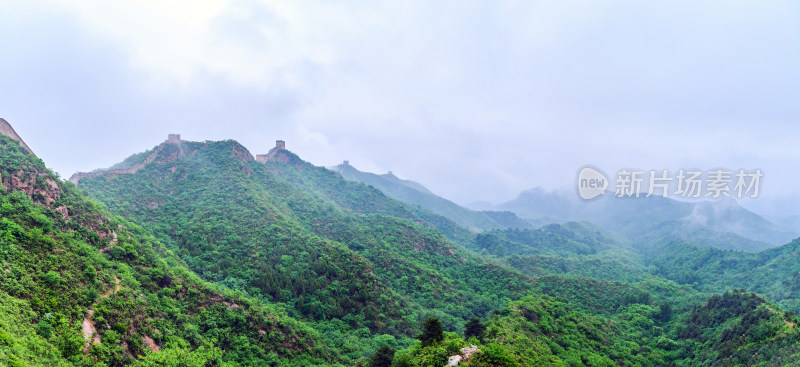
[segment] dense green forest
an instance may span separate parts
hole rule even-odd
[[[516,229],[496,230],[480,233],[468,247],[484,255],[500,259],[510,266],[529,276],[540,277],[551,275],[583,277],[632,283],[640,282],[655,276],[688,286],[699,292],[718,293],[734,288],[742,288],[762,294],[785,309],[794,312],[800,312],[800,275],[796,259],[800,241],[796,240],[782,246],[758,252],[728,250],[699,245],[698,241],[670,240],[641,247],[625,243],[612,235],[587,223],[570,222],[563,224],[550,224],[537,229]]]
[[[536,228],[501,228],[476,233],[441,215],[392,198],[373,186],[345,180],[338,173],[313,165],[283,149],[265,163],[257,162],[245,148],[235,141],[165,143],[129,158],[116,167],[131,168],[147,160],[145,167],[132,174],[109,174],[81,179],[78,186],[62,181],[12,140],[1,136],[0,179],[0,365],[121,366],[267,366],[271,365],[444,366],[454,357],[464,366],[605,366],[792,365],[800,359],[797,319],[792,312],[798,309],[796,243],[757,253],[713,249],[674,239],[637,246],[587,222],[554,224]]]
[[[109,206],[111,210],[144,225],[181,257],[191,268],[207,280],[217,282],[267,302],[285,304],[291,315],[312,323],[353,358],[358,358],[376,335],[391,335],[402,347],[410,343],[420,321],[432,315],[441,319],[449,330],[459,330],[462,320],[472,317],[484,317],[492,310],[531,291],[533,287],[528,277],[488,262],[447,240],[439,231],[470,241],[470,233],[447,219],[388,198],[379,191],[360,184],[345,181],[328,170],[310,165],[289,152],[265,165],[251,159],[245,148],[233,141],[165,145],[153,163],[135,174],[81,180],[80,185]],[[180,150],[191,153],[177,159]]]
[[[99,204],[87,198],[71,184],[58,180],[38,159],[24,152],[16,142],[0,135],[0,165],[2,169],[2,195],[0,199],[0,268],[3,274],[0,288],[0,362],[11,366],[92,365],[123,366],[137,361],[143,365],[157,365],[173,359],[215,362],[256,360],[278,362],[291,360],[297,365],[337,362],[342,358],[321,339],[316,331],[286,315],[286,311],[216,284],[206,282],[189,270],[183,262],[141,227],[109,213]],[[82,330],[88,333],[90,342],[85,342]]]

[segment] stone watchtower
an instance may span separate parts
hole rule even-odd
[[[172,143],[177,144],[181,142],[180,134],[168,134],[167,144],[168,143]]]
[[[256,160],[262,163],[266,163],[269,159],[274,158],[277,153],[282,150],[285,150],[285,141],[281,140],[276,140],[276,144],[274,148],[273,148],[266,154],[256,154]]]

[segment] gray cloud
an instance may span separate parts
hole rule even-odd
[[[0,114],[11,122],[40,156],[63,175],[108,165],[161,142],[167,133],[177,132],[192,140],[234,138],[257,152],[267,150],[275,139],[286,138],[288,147],[315,164],[330,165],[348,159],[359,168],[393,172],[428,185],[434,191],[461,202],[508,199],[524,189],[536,186],[555,188],[571,184],[577,169],[588,162],[610,172],[622,167],[678,169],[684,167],[764,168],[773,192],[794,193],[797,126],[800,106],[793,100],[800,90],[800,13],[795,2],[504,2],[464,1],[442,2],[278,2],[236,1],[226,4],[194,38],[185,69],[187,77],[140,61],[143,50],[125,37],[101,31],[88,16],[68,7],[0,4],[0,42],[6,46],[0,62]],[[175,39],[175,49],[187,46]]]

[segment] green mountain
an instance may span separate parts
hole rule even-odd
[[[290,315],[310,323],[354,360],[375,345],[371,341],[376,335],[389,334],[398,345],[409,345],[421,319],[432,316],[442,319],[449,330],[457,330],[466,318],[480,317],[533,290],[530,279],[507,268],[493,265],[450,241],[471,241],[472,234],[446,218],[390,198],[378,190],[359,183],[346,181],[332,171],[306,163],[287,150],[276,151],[265,163],[255,160],[246,149],[234,141],[200,142],[164,142],[145,154],[136,155],[140,168],[133,173],[100,173],[80,178],[79,186],[107,205],[111,211],[141,224],[206,280],[216,282],[266,302],[276,302],[285,305]]]
[[[689,242],[700,246],[751,251],[758,251],[784,244],[798,236],[797,231],[790,231],[742,207],[733,199],[709,201],[684,202],[658,196],[635,198],[619,198],[610,194],[593,200],[585,201],[574,196],[534,189],[522,193],[512,201],[499,205],[499,209],[514,212],[519,216],[537,223],[577,221],[588,221],[606,230],[623,236],[629,243],[645,247],[654,246],[671,241]]]
[[[514,230],[496,230],[478,234],[469,248],[486,256],[495,258],[529,276],[537,278],[551,276],[583,277],[618,282],[639,283],[655,276],[688,286],[699,292],[708,293],[723,292],[732,288],[741,288],[760,293],[785,309],[795,312],[800,311],[800,267],[797,262],[797,255],[800,250],[800,240],[758,252],[735,250],[726,250],[714,247],[698,246],[695,242],[657,231],[647,234],[653,244],[649,246],[629,244],[610,233],[588,223],[569,222],[562,224],[549,224],[538,229]],[[706,235],[712,240],[722,243],[732,237],[736,240],[742,240],[728,234],[713,233],[709,231]]]
[[[460,349],[470,345],[476,346],[477,351],[471,355],[467,366],[612,366],[667,365],[672,359],[669,352],[661,346],[676,342],[664,337],[657,338],[661,333],[653,317],[659,313],[657,309],[642,305],[631,305],[615,316],[601,316],[574,309],[567,304],[546,296],[530,296],[511,303],[507,307],[494,312],[485,323],[486,331],[481,337],[465,340],[457,335],[447,334],[439,345],[425,347],[418,345],[400,352],[395,358],[399,365],[418,366],[444,366],[450,355],[458,354]]]
[[[483,324],[485,330],[476,337],[467,338],[445,332],[441,337],[441,342],[426,346],[420,343],[399,352],[394,356],[395,366],[443,366],[454,355],[465,358],[464,348],[472,347],[466,366],[710,366],[795,365],[800,362],[800,330],[797,326],[798,317],[784,312],[758,295],[737,290],[710,297],[687,311],[682,310],[686,303],[661,302],[656,306],[641,302],[648,294],[612,284],[572,282],[554,279],[555,283],[549,286],[557,293],[564,291],[571,296],[570,302],[548,296],[529,296],[510,303],[507,307],[493,312]],[[574,308],[575,303],[594,304],[596,308]],[[674,293],[672,299],[681,299]]]
[[[391,172],[381,175],[360,171],[346,161],[341,164],[330,168],[347,180],[360,182],[375,187],[387,195],[396,199],[419,206],[430,211],[448,218],[462,226],[474,231],[509,228],[531,228],[531,224],[519,218],[510,211],[473,211],[434,194],[417,182],[400,179]]]
[[[681,341],[678,355],[682,358],[678,361],[680,365],[702,366],[768,365],[777,366],[797,365],[800,361],[800,334],[797,327],[798,319],[794,314],[785,313],[758,295],[740,290],[735,290],[711,297],[701,306],[693,309],[676,331],[676,340]]]
[[[465,366],[727,365],[796,364],[800,358],[797,319],[780,308],[798,309],[796,250],[799,242],[755,253],[701,246],[673,234],[621,223],[613,230],[588,222],[564,222],[535,228],[496,228],[475,234],[443,215],[391,197],[374,186],[346,180],[340,174],[304,161],[281,145],[256,158],[235,141],[187,142],[175,137],[108,169],[74,175],[74,184],[61,181],[17,141],[2,136],[0,183],[0,365],[262,366],[269,365],[443,366],[455,357]],[[701,226],[709,240],[724,242],[730,239],[706,228],[727,226],[725,216],[715,213]],[[620,228],[638,231],[649,243],[632,243]]]
[[[689,313],[687,303],[698,302],[703,292],[718,292],[725,288],[709,287],[681,288],[683,296],[671,298],[656,274],[663,268],[644,259],[649,248],[676,250],[678,254],[710,249],[669,245],[677,241],[669,237],[661,238],[660,246],[633,246],[624,237],[586,223],[568,223],[533,229],[502,229],[474,235],[448,219],[416,206],[394,200],[373,186],[347,181],[332,171],[309,164],[285,149],[273,150],[265,159],[255,160],[245,148],[234,142],[167,142],[143,154],[132,156],[124,166],[137,168],[135,172],[120,174],[112,171],[82,178],[78,184],[116,213],[143,225],[206,280],[216,282],[263,301],[281,303],[291,315],[314,327],[334,347],[353,360],[378,348],[381,339],[398,348],[409,347],[408,353],[422,352],[412,339],[422,321],[430,316],[440,318],[445,330],[458,331],[469,317],[486,317],[489,311],[506,307],[508,302],[532,294],[549,294],[573,308],[601,317],[619,318],[619,311],[638,304],[655,314],[659,302],[674,303],[680,312]],[[591,279],[554,277],[550,275],[588,277],[607,280],[599,283]],[[670,328],[658,333],[672,341]],[[664,272],[663,278],[682,280]],[[666,358],[679,358],[668,353]]]
[[[513,200],[498,206],[489,206],[503,211],[487,210],[476,211],[468,209],[435,195],[418,183],[398,178],[390,172],[382,175],[359,171],[347,162],[330,168],[348,180],[361,182],[379,189],[386,194],[399,200],[416,205],[446,217],[459,224],[474,231],[506,229],[528,229],[554,223],[577,221],[590,222],[617,235],[620,241],[644,247],[656,246],[669,242],[685,242],[707,247],[752,251],[758,251],[786,243],[800,234],[768,220],[738,205],[735,200],[684,202],[659,197],[643,198],[617,198],[612,195],[591,201],[582,201],[567,195],[536,189],[523,192]]]
[[[786,245],[756,253],[737,251],[727,251],[709,248],[699,248],[683,244],[674,244],[672,251],[654,251],[648,255],[648,264],[654,268],[653,274],[692,286],[696,289],[711,292],[718,292],[731,288],[742,288],[762,294],[785,309],[795,312],[800,311],[800,267],[797,262],[797,255],[800,250],[800,240],[796,240]]]
[[[336,362],[341,358],[311,328],[289,317],[281,309],[201,279],[186,267],[185,263],[141,227],[112,214],[77,190],[74,185],[62,182],[19,142],[0,134],[0,274],[0,365],[16,366],[127,365],[137,362],[143,365],[192,360],[194,366],[235,360],[240,366],[251,360],[300,365]]]

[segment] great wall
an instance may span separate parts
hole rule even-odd
[[[180,134],[168,134],[167,140],[162,143],[143,161],[129,168],[109,169],[99,170],[92,172],[76,172],[68,180],[77,185],[81,179],[107,175],[126,174],[134,173],[155,161],[161,151],[165,148],[167,144],[173,144],[178,146],[178,154],[171,159],[176,159],[186,155],[184,148],[184,140],[182,140]],[[35,155],[33,152],[5,119],[0,118],[0,133],[19,142],[29,153]],[[280,151],[285,150],[285,141],[281,140],[276,140],[276,145],[267,154],[257,154],[255,160],[265,164],[268,160],[275,158]]]
[[[159,154],[167,144],[174,144],[178,146],[179,150],[177,156],[171,158],[176,159],[186,155],[183,144],[185,141],[180,139],[180,134],[168,134],[167,140],[160,144],[152,154],[148,156],[145,160],[129,168],[121,169],[112,169],[100,170],[92,172],[78,172],[72,175],[69,180],[73,183],[77,185],[81,179],[108,175],[123,174],[129,174],[134,173],[143,168],[147,165],[155,161]],[[277,139],[275,147],[265,154],[258,154],[255,159],[259,162],[265,163],[270,159],[274,158],[278,152],[285,149],[285,142]]]
[[[182,148],[182,141],[179,134],[168,134],[168,139],[157,147],[156,150],[143,161],[129,168],[123,169],[112,169],[100,170],[92,172],[78,172],[72,175],[69,180],[76,185],[77,185],[82,178],[91,178],[104,175],[123,174],[127,174],[134,173],[143,168],[148,164],[153,162],[161,151],[163,150],[166,144],[175,144],[179,146],[179,157],[185,154]]]
[[[0,117],[0,133],[10,138],[15,140],[21,144],[29,153],[35,155],[33,152],[21,138],[7,121]]]
[[[276,140],[276,145],[268,153],[264,154],[257,154],[256,159],[258,162],[265,163],[269,160],[275,157],[278,152],[286,149],[284,140]]]

